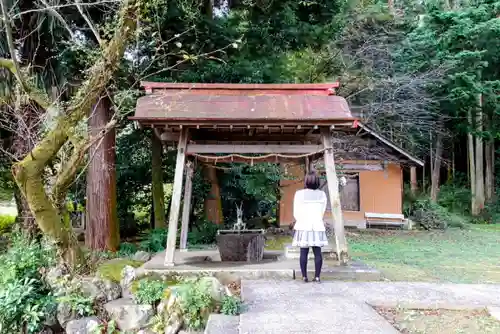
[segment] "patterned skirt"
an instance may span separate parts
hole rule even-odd
[[[319,247],[328,246],[328,240],[325,231],[310,231],[296,230],[293,237],[292,246],[299,247],[315,247],[315,246]]]

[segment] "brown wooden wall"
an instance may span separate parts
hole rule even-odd
[[[386,170],[382,171],[358,171],[359,175],[359,202],[360,211],[349,211],[343,210],[344,218],[346,226],[355,225],[360,222],[365,220],[364,216],[365,212],[398,214],[402,213],[403,183],[401,166],[397,164],[389,164]],[[303,178],[304,172],[303,167],[298,165],[287,168],[287,174],[292,180],[281,180],[282,194],[280,205],[280,224],[283,226],[289,225],[293,220],[293,198],[296,191],[303,188]],[[379,164],[381,162],[374,161],[358,161],[354,163]],[[326,217],[331,216],[328,211]]]

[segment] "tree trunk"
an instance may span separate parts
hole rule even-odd
[[[439,132],[436,139],[436,146],[434,156],[434,161],[430,163],[432,164],[431,185],[431,194],[430,192],[431,201],[436,202],[437,200],[439,190],[440,174],[441,165],[442,157],[442,140],[443,135]]]
[[[90,159],[87,174],[87,204],[86,208],[87,222],[85,243],[88,248],[95,250],[104,250],[117,251],[119,243],[119,227],[117,219],[116,198],[115,142],[115,130],[111,129],[103,138],[92,145],[88,155]],[[106,125],[111,119],[111,109],[110,102],[108,97],[102,97],[97,103],[95,108],[91,112],[88,121],[90,136],[96,136]]]
[[[204,206],[206,218],[209,221],[219,225],[223,223],[222,207],[220,189],[216,172],[216,169],[210,166],[204,166],[204,170],[205,176],[211,187],[210,191],[204,202]]]
[[[429,145],[430,163],[430,171],[431,181],[432,179],[432,177],[434,169],[434,162],[433,141],[433,137],[431,132],[429,132]],[[431,183],[431,188],[432,186],[432,182]]]
[[[25,105],[19,107],[13,120],[11,121],[15,122],[14,128],[17,131],[13,134],[12,151],[14,158],[20,160],[33,149],[33,143],[38,140],[37,135],[40,122],[40,118],[37,111],[34,106],[29,105]],[[24,232],[29,236],[34,237],[39,231],[39,229],[27,202],[24,196],[18,189],[14,192],[18,213],[18,215],[16,220]]]
[[[35,237],[40,231],[32,214],[28,204],[26,200],[22,194],[18,189],[14,189],[14,196],[17,208],[18,214],[16,218],[16,222],[26,235],[30,237]]]
[[[467,135],[468,152],[469,168],[469,176],[471,187],[471,212],[474,216],[478,214],[477,210],[476,199],[476,169],[475,164],[474,143],[474,139],[472,133],[473,126],[472,115],[472,111],[469,109],[468,114],[469,131]]]
[[[414,166],[413,165],[410,169],[410,179],[411,193],[414,197],[416,195],[418,190],[417,175],[416,167]]]
[[[166,228],[165,217],[165,208],[164,197],[163,180],[162,157],[162,145],[161,141],[153,131],[152,134],[152,192],[153,202],[154,224],[154,228]]]
[[[57,181],[50,198],[48,194],[43,173],[45,169],[68,141],[68,136],[85,116],[92,105],[105,89],[118,66],[122,58],[128,42],[135,32],[139,13],[142,7],[136,0],[126,0],[122,5],[117,16],[117,26],[113,36],[103,48],[102,55],[87,71],[87,77],[71,100],[66,106],[64,116],[57,118],[54,125],[22,160],[12,166],[12,173],[21,192],[25,197],[38,225],[44,234],[56,242],[66,263],[75,266],[82,258],[82,252],[71,230],[69,218],[63,207],[58,206],[64,198],[68,188],[74,180],[89,143],[85,140],[75,149],[58,174]],[[45,111],[51,106],[40,92],[32,87],[23,77],[21,73],[17,72],[16,79],[33,101],[37,102]],[[16,72],[15,53],[10,32],[10,22],[6,19],[4,23],[12,59],[8,60],[3,59],[0,64],[12,72]],[[7,18],[6,9],[2,8],[3,16]]]
[[[476,184],[476,207],[473,213],[474,215],[478,215],[484,208],[485,202],[484,179],[484,149],[483,140],[481,134],[483,130],[483,122],[482,101],[482,97],[480,94],[478,98],[479,102],[479,106],[478,111],[476,117],[476,124],[477,134],[475,140],[475,150]]]
[[[494,161],[495,157],[494,138],[492,137],[487,140],[485,147],[485,193],[486,199],[485,197],[487,203],[492,203],[493,201],[495,189],[494,180]],[[492,128],[493,120],[493,116],[489,114],[488,119],[489,126],[488,127],[490,132],[494,130]]]

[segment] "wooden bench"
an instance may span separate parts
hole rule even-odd
[[[369,227],[372,225],[380,226],[380,225],[388,227],[393,227],[408,228],[409,226],[408,220],[406,220],[403,214],[395,214],[379,213],[375,213],[365,212],[365,216],[367,227]]]

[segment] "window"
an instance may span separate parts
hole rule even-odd
[[[359,180],[359,174],[355,173],[345,173],[339,176],[345,176],[347,181],[345,186],[340,186],[339,189],[340,194],[341,206],[342,210],[347,211],[360,211]],[[331,212],[331,207],[327,185],[326,178],[325,178],[322,183],[321,189],[325,191],[328,199],[327,210]]]

